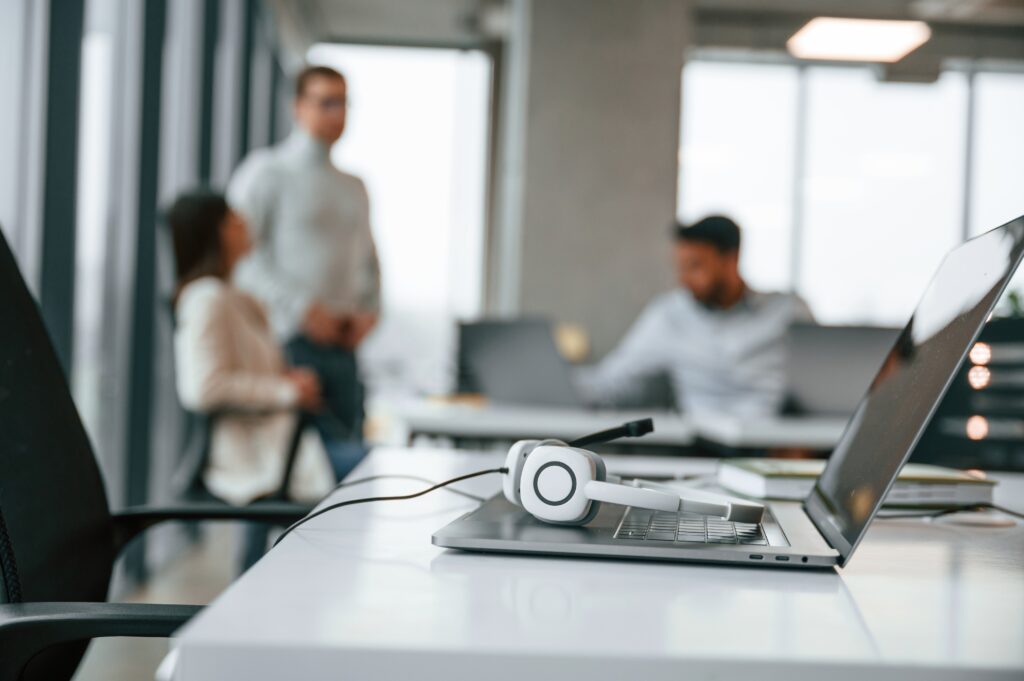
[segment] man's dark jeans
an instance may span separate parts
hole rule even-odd
[[[340,347],[319,345],[300,335],[287,343],[285,350],[290,365],[312,369],[320,379],[324,406],[319,414],[314,415],[314,423],[326,443],[336,441],[361,442],[364,417],[364,387],[359,377],[355,353]]]

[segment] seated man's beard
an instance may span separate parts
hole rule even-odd
[[[725,287],[722,281],[717,281],[702,296],[694,296],[701,305],[707,309],[712,310],[722,309],[723,305],[722,302],[725,296]]]

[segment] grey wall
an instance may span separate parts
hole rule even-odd
[[[590,332],[594,355],[599,356],[611,349],[652,296],[671,285],[667,231],[675,215],[681,76],[689,25],[688,4],[680,0],[519,0],[512,3],[513,27],[508,52],[506,79],[510,92],[503,111],[499,204],[492,244],[490,303],[497,312],[546,315],[558,321],[580,323]]]

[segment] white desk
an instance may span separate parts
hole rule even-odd
[[[846,570],[813,572],[598,560],[496,556],[445,551],[430,545],[431,532],[473,507],[474,502],[440,491],[415,500],[355,506],[329,513],[290,535],[179,633],[174,642],[176,681],[207,681],[303,679],[509,679],[793,679],[945,679],[1022,678],[1024,674],[1024,526],[978,529],[946,522],[877,521]],[[415,452],[377,449],[353,476],[394,472],[415,473],[439,480],[498,462],[497,456],[420,449]],[[609,457],[611,471],[709,472],[714,461]],[[343,490],[335,498],[413,491],[419,483],[391,480]],[[998,501],[1024,505],[1024,479],[1019,475],[999,485]],[[483,494],[498,490],[498,476],[467,481],[462,488]]]
[[[704,414],[688,418],[674,412],[592,410],[501,405],[476,406],[425,400],[409,400],[378,405],[378,411],[393,424],[394,439],[404,443],[419,435],[488,440],[508,439],[512,440],[542,436],[568,439],[647,416],[655,417],[655,432],[641,438],[627,441],[630,445],[689,446],[699,437],[714,444],[737,449],[789,447],[829,450],[837,443],[848,420],[844,417],[785,417],[766,419],[745,419],[715,414]]]

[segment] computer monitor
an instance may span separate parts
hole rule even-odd
[[[787,393],[794,412],[799,414],[848,416],[852,414],[900,332],[897,328],[867,326],[825,326],[812,323],[797,323],[790,327],[786,340],[787,366]]]
[[[570,367],[557,350],[550,323],[543,319],[516,319],[512,320],[487,320],[460,324],[459,337],[459,370],[458,389],[463,392],[480,392],[494,403],[575,407],[582,406],[582,401],[573,385]]]

